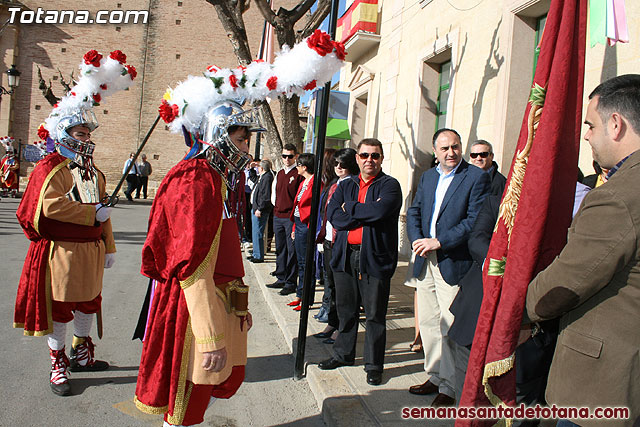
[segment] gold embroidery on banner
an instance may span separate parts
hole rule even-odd
[[[49,183],[55,174],[61,169],[71,163],[71,159],[66,159],[52,169],[45,179],[41,188],[37,204],[36,209],[34,220],[34,228],[39,235],[39,218],[42,208],[44,194],[47,188]]]
[[[184,343],[182,351],[181,363],[175,401],[173,411],[173,415],[167,414],[167,422],[176,425],[181,425],[184,418],[189,399],[191,392],[191,388],[185,391],[188,367],[190,359],[190,353],[193,336],[191,325],[191,318],[189,317],[185,332]]]
[[[538,126],[541,118],[547,88],[543,88],[536,83],[532,88],[529,100],[531,107],[528,117],[528,131],[527,142],[523,150],[517,153],[507,190],[500,205],[499,212],[498,221],[494,230],[497,230],[498,224],[501,219],[506,227],[508,236],[508,241],[510,242],[523,183],[529,156]]]
[[[489,378],[500,376],[508,372],[513,368],[515,359],[515,352],[507,358],[485,364],[482,382],[486,394],[491,404],[496,407],[500,406],[504,407],[508,407],[498,396],[494,394],[489,383]],[[503,425],[509,427],[513,425],[513,419],[502,419],[495,425]]]
[[[195,338],[195,340],[196,344],[206,344],[215,343],[220,341],[224,339],[225,337],[224,333],[220,333],[222,334],[215,335],[212,337]]]
[[[134,402],[137,408],[141,411],[145,413],[156,415],[160,414],[164,414],[168,409],[168,405],[163,406],[159,407],[150,406],[143,403],[138,400],[137,396],[134,396]]]

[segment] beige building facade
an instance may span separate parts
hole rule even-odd
[[[439,127],[455,128],[462,135],[463,151],[467,160],[471,141],[485,139],[492,143],[499,168],[506,176],[513,157],[533,76],[536,48],[551,0],[378,0],[376,5],[377,32],[356,32],[346,43],[348,64],[342,69],[339,90],[351,91],[349,117],[353,144],[363,137],[375,137],[383,141],[385,154],[383,169],[401,182],[404,198],[403,213],[410,205],[420,176],[431,165],[432,135]],[[614,76],[627,73],[638,73],[640,69],[640,2],[626,1],[626,7],[631,43],[611,46],[598,45],[591,47],[587,36],[584,94],[586,108],[588,94],[602,81]],[[593,173],[591,151],[587,143],[582,141],[579,166],[585,175]],[[359,19],[370,19],[357,0],[352,5],[351,27]],[[405,237],[400,251],[409,253]]]

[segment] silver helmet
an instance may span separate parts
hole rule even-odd
[[[79,109],[73,113],[61,118],[56,125],[54,139],[56,149],[61,155],[74,161],[83,167],[89,164],[92,157],[95,145],[91,142],[83,142],[74,138],[68,133],[70,129],[76,126],[85,126],[91,131],[95,130],[98,126],[98,122],[92,110]]]
[[[235,183],[235,176],[242,171],[251,160],[249,154],[240,150],[230,139],[229,130],[239,126],[248,128],[249,132],[260,132],[265,130],[263,123],[261,111],[256,108],[244,111],[237,101],[225,101],[212,106],[204,116],[199,133],[204,144],[203,151],[207,151],[207,157],[212,166],[227,180],[227,184],[233,187]]]

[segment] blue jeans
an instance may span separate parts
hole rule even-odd
[[[298,285],[296,289],[296,295],[298,298],[302,298],[302,293],[304,281],[304,276],[306,257],[307,238],[308,228],[300,219],[299,217],[295,217],[295,236],[294,243],[298,266]]]
[[[253,259],[263,260],[264,256],[264,232],[265,228],[268,218],[268,213],[262,212],[260,218],[255,216],[253,211],[251,216],[252,220],[252,228],[251,226],[252,233],[253,255]]]

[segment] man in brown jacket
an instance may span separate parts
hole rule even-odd
[[[604,82],[591,93],[585,119],[588,129],[584,137],[592,147],[593,158],[604,168],[610,169],[607,183],[588,193],[569,230],[567,245],[553,263],[536,277],[530,285],[527,294],[527,316],[533,321],[560,317],[560,331],[548,381],[546,396],[548,403],[566,407],[624,407],[628,408],[628,419],[619,419],[606,425],[635,425],[640,419],[640,201],[638,194],[640,182],[640,75],[623,75]],[[579,425],[601,425],[602,420],[573,419]],[[560,420],[559,425],[576,425],[567,420]]]

